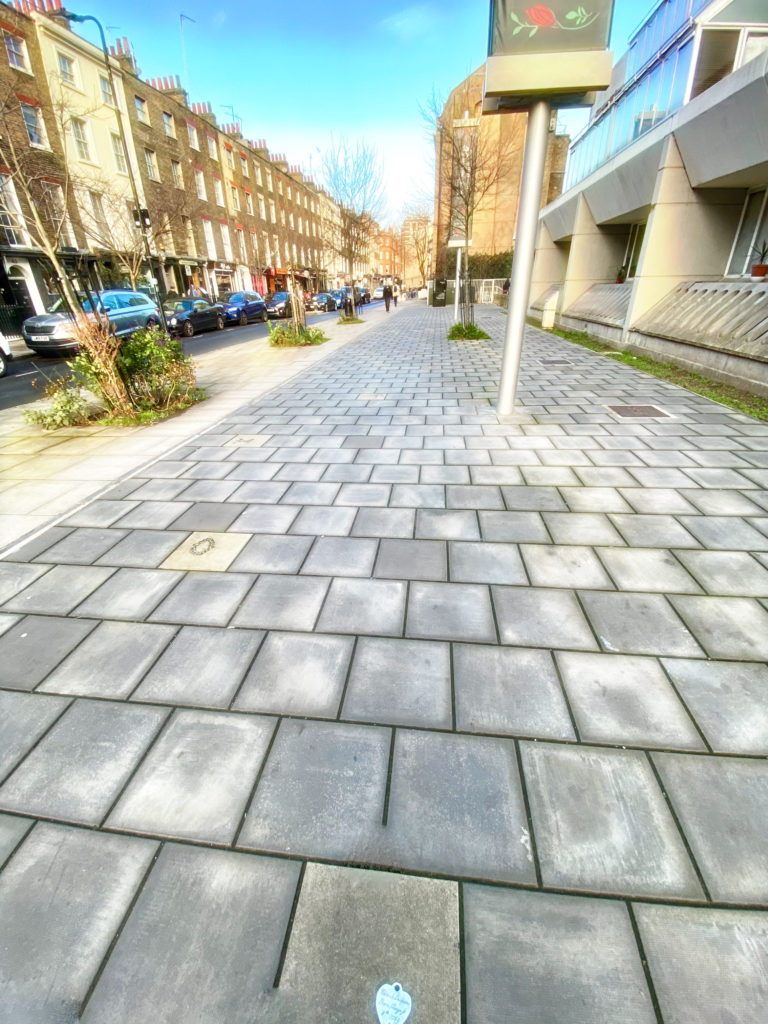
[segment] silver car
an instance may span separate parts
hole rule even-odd
[[[160,313],[157,304],[144,293],[123,289],[111,289],[95,293],[93,297],[96,303],[98,312],[106,315],[115,333],[119,336],[128,335],[143,327],[160,325]],[[74,351],[77,347],[74,329],[74,322],[63,300],[58,298],[48,312],[25,319],[22,328],[22,335],[27,346],[38,354],[55,354]],[[84,312],[90,316],[94,315],[90,297],[78,295]]]

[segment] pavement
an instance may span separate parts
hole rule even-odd
[[[228,388],[222,361],[213,399],[173,421],[130,434],[59,432],[50,439],[16,423],[0,439],[6,503],[35,483],[72,481],[72,502],[6,513],[38,529],[0,559],[0,1022],[374,1023],[378,987],[398,983],[412,998],[411,1024],[653,1024],[765,1024],[768,1000],[768,425],[532,328],[527,333],[516,414],[500,422],[493,409],[505,319],[493,306],[476,311],[492,342],[447,342],[451,312],[411,303],[306,352],[269,352],[263,377]],[[76,461],[91,435],[104,444]]]

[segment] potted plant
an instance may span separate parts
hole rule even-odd
[[[768,273],[768,242],[764,239],[757,245],[752,247],[752,251],[757,258],[751,269],[751,274],[753,278],[764,279]]]

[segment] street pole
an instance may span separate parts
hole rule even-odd
[[[97,26],[99,33],[111,92],[116,112],[119,134],[125,155],[132,195],[135,208],[139,213],[140,227],[149,273],[153,277],[151,248],[149,239],[141,212],[142,208],[127,140],[122,111],[118,98],[113,72],[104,29],[101,23],[95,16],[87,15],[78,15],[63,9],[50,13],[54,16],[61,17],[70,22],[81,23],[91,21]],[[162,327],[166,334],[168,329],[163,308],[162,295],[160,295],[159,309]]]
[[[511,271],[505,343],[496,412],[501,416],[513,414],[532,273],[550,122],[550,104],[547,99],[536,100],[529,110],[518,209],[515,246]]]
[[[459,314],[459,302],[460,282],[461,260],[462,249],[460,246],[456,248],[457,257],[456,268],[455,290],[454,311],[454,322],[458,322]]]

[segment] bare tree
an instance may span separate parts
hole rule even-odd
[[[495,198],[496,187],[508,168],[512,154],[517,147],[517,140],[495,131],[482,131],[477,99],[468,87],[456,89],[444,106],[434,91],[422,113],[434,133],[436,152],[436,216],[439,222],[448,225],[447,245],[464,249],[464,268],[469,268],[469,248],[473,217]],[[471,318],[469,282],[464,291],[462,317],[466,324]],[[438,259],[444,260],[443,253],[438,253]]]
[[[432,220],[431,213],[424,203],[407,209],[403,225],[402,234],[404,242],[404,261],[406,268],[409,262],[415,263],[417,268],[421,287],[425,285],[428,273],[430,255],[432,243]]]
[[[337,206],[336,216],[327,218],[323,225],[323,233],[326,246],[344,261],[350,281],[354,314],[355,264],[367,259],[373,237],[377,229],[376,221],[380,217],[384,202],[383,167],[377,150],[359,141],[353,144],[342,138],[333,142],[330,148],[322,155],[321,172],[325,189]]]

